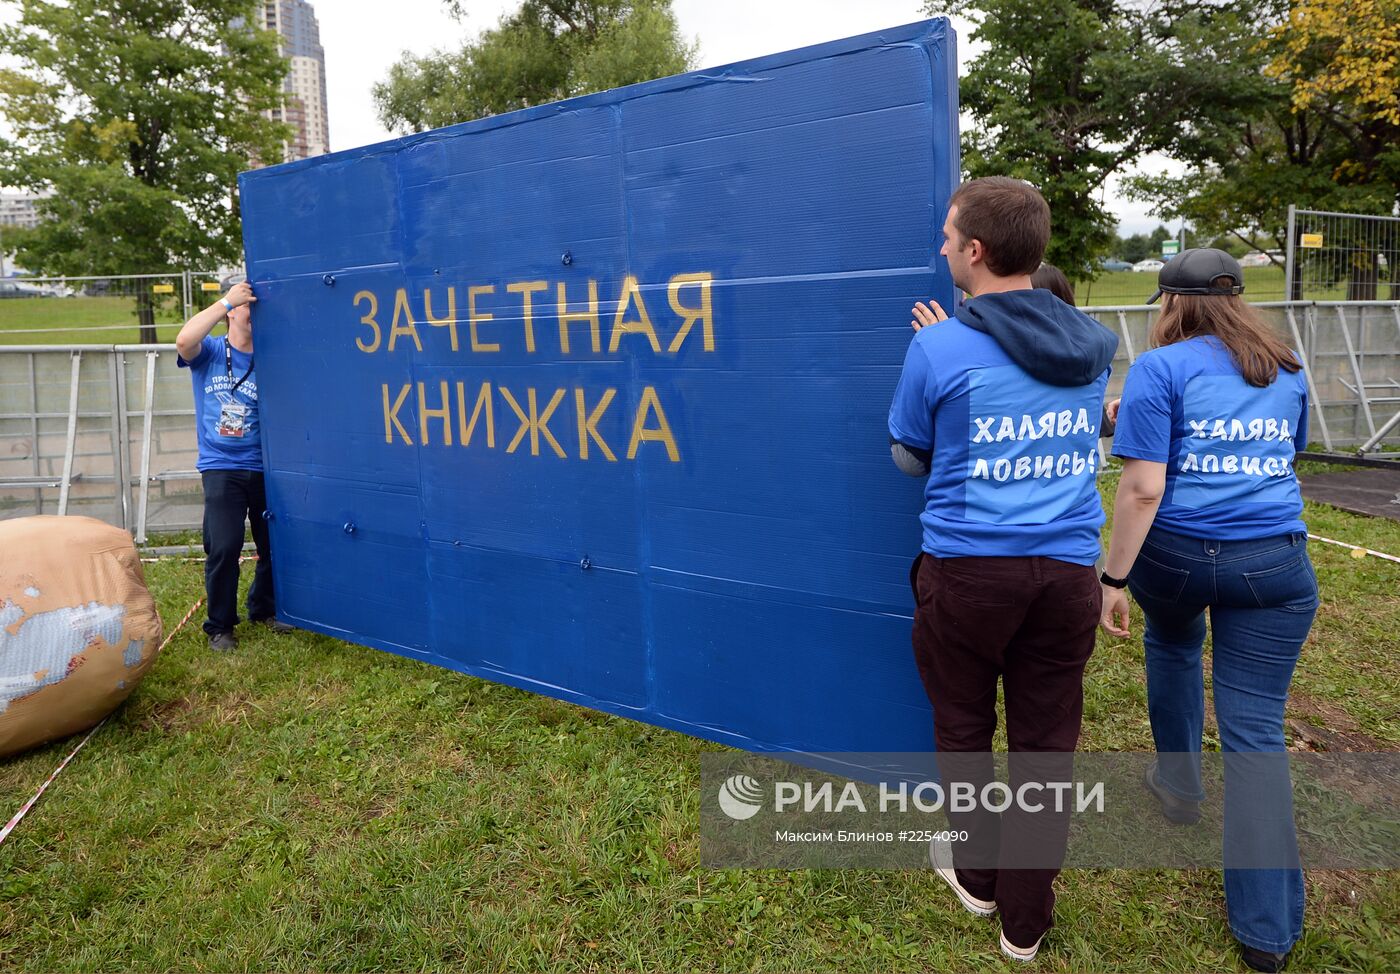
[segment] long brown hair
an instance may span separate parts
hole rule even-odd
[[[1150,332],[1150,342],[1155,347],[1169,345],[1194,337],[1213,335],[1226,346],[1247,383],[1256,387],[1266,387],[1276,379],[1279,368],[1294,374],[1301,369],[1301,365],[1285,343],[1278,338],[1253,308],[1236,295],[1194,295],[1167,293],[1164,297],[1161,311]],[[1231,283],[1228,278],[1218,278],[1217,282]]]
[[[1062,301],[1072,307],[1077,303],[1072,285],[1062,271],[1053,264],[1041,263],[1037,269],[1030,275],[1033,288],[1049,290]]]

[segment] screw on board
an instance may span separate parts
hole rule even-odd
[[[328,273],[328,274],[323,275],[323,283],[328,286],[334,286],[335,282],[335,278],[334,275]]]
[[[345,523],[343,527],[344,532],[348,535],[353,535],[356,530],[355,522],[351,521]]]
[[[584,554],[579,563],[580,570],[588,571],[591,567],[591,562],[588,556]]]
[[[269,509],[265,509],[262,514],[263,519],[266,521],[270,521],[274,519],[274,513]]]
[[[562,264],[566,265],[571,265],[573,261],[573,256],[571,252],[566,250],[561,257]]]

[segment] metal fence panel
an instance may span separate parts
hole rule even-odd
[[[1394,302],[1281,302],[1253,305],[1292,348],[1300,346],[1315,391],[1311,395],[1311,437],[1329,449],[1362,445],[1375,436],[1400,406],[1400,301]],[[1120,336],[1120,344],[1109,386],[1109,396],[1119,396],[1130,362],[1151,347],[1149,332],[1160,308],[1148,306],[1081,308]]]
[[[0,346],[0,517],[63,513],[92,516],[133,530],[141,541],[147,531],[172,531],[199,527],[203,503],[194,469],[197,454],[189,373],[177,369],[174,347]],[[140,473],[144,461],[148,474],[147,518],[143,526],[139,518],[142,502]],[[151,376],[149,447],[146,440],[148,372]]]
[[[92,516],[129,529],[143,541],[146,534],[198,528],[203,514],[189,372],[177,368],[174,345],[154,346],[0,346],[0,518],[58,513],[68,456],[73,360],[78,357],[77,411],[73,418],[71,474],[65,511]],[[1256,306],[1292,348],[1301,344],[1312,385],[1311,439],[1331,450],[1400,442],[1400,328],[1400,301],[1388,302],[1276,303]],[[1108,395],[1119,396],[1131,361],[1150,347],[1149,331],[1159,309],[1155,305],[1083,308],[1121,337]],[[143,518],[141,481],[144,468],[147,489]]]
[[[156,274],[93,276],[33,276],[0,279],[0,322],[6,342],[45,344],[73,341],[113,344],[140,341],[141,307],[148,309],[149,320],[156,326],[156,341],[172,341],[180,323],[218,298],[220,278],[217,272],[188,270]]]
[[[1400,217],[1303,210],[1290,207],[1286,262],[1287,297],[1292,300],[1349,301],[1400,300]]]

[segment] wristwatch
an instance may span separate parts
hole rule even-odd
[[[1127,578],[1116,578],[1103,571],[1100,576],[1100,580],[1102,584],[1113,588],[1120,589],[1126,588],[1128,582]]]

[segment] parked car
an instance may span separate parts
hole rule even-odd
[[[1160,271],[1165,265],[1163,261],[1157,259],[1149,258],[1133,264],[1131,268],[1133,272],[1141,273],[1148,272],[1154,273]]]
[[[1133,266],[1130,262],[1114,258],[1103,258],[1098,262],[1102,270],[1115,272],[1132,270]]]
[[[45,296],[45,291],[41,288],[23,281],[9,280],[0,280],[0,299],[9,298],[28,298]]]
[[[93,279],[85,282],[83,286],[78,292],[78,296],[85,297],[92,297],[107,296],[114,288],[113,282],[106,279]]]
[[[1261,251],[1253,251],[1240,258],[1239,264],[1243,267],[1266,267],[1271,265],[1274,261],[1275,256],[1281,262],[1282,254],[1274,255]]]

